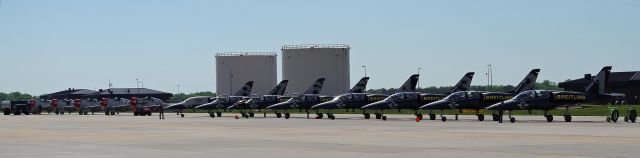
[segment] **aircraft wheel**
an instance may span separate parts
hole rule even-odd
[[[147,116],[152,116],[152,112],[149,112],[148,111]]]
[[[280,113],[275,113],[277,118],[281,118],[282,116],[282,114]]]
[[[110,113],[111,115],[115,115],[116,114],[115,111],[111,111]]]
[[[335,116],[332,114],[326,114],[328,115],[328,118],[332,119],[330,120],[335,120]]]
[[[10,115],[11,114],[10,110],[5,108],[4,110],[3,108],[3,114],[6,115]]]
[[[480,115],[476,115],[478,116],[478,120],[480,121],[484,121],[484,115],[482,114],[478,114]]]
[[[249,117],[253,117],[252,118],[256,115],[252,112],[250,112],[249,115]]]
[[[222,112],[216,112],[217,117],[222,117]]]
[[[547,115],[545,116],[547,121],[548,122],[553,122],[553,115]]]
[[[611,122],[611,118],[609,116],[607,117],[606,118],[606,122]]]
[[[429,119],[432,120],[436,120],[436,115],[434,114],[429,114]]]
[[[322,119],[324,117],[323,113],[317,113],[317,115],[316,119]]]
[[[370,114],[368,113],[364,113],[366,114],[363,114],[365,119],[370,119]]]
[[[211,118],[215,118],[215,114],[211,112],[210,111],[209,115]]]
[[[423,114],[416,114],[416,116],[419,120],[423,120]]]
[[[105,111],[105,115],[109,115],[109,112],[107,111]],[[56,113],[57,115],[57,112]]]
[[[629,122],[629,120],[628,116],[624,116],[624,122]]]
[[[91,112],[92,115],[94,115],[94,112]]]
[[[55,113],[53,114],[58,115],[59,113],[59,111],[57,110],[53,112]]]
[[[135,116],[138,116],[139,114],[138,115],[139,112],[137,110],[133,112],[134,117]]]
[[[441,116],[441,118],[442,122],[446,122],[447,118],[445,116]]]
[[[458,118],[458,114],[455,114],[455,119],[457,122]]]
[[[382,115],[380,113],[376,113],[375,116],[376,119],[381,119]]]
[[[619,115],[619,111],[617,109],[613,109],[611,113],[610,120],[615,123],[616,122],[618,121]]]
[[[565,121],[566,122],[571,122],[572,120],[572,119],[571,115],[564,115]]]
[[[629,120],[631,123],[635,123],[637,118],[637,113],[635,109],[629,109],[628,116],[629,116]]]
[[[289,119],[290,117],[290,113],[284,113],[284,115],[285,119]]]
[[[511,117],[510,120],[511,123],[515,123],[516,119],[513,117]]]
[[[387,116],[381,116],[381,118],[384,122],[385,121],[387,120]]]
[[[13,112],[14,115],[20,115],[22,114],[18,111]]]
[[[88,115],[88,111],[84,111],[84,115]]]
[[[180,117],[183,118],[184,118],[184,114],[180,114]]]
[[[499,121],[499,116],[496,114],[492,114],[492,120],[495,121]]]

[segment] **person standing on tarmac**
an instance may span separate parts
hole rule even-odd
[[[165,119],[164,114],[164,106],[161,106],[161,108],[159,112],[159,118],[160,120],[164,120]]]

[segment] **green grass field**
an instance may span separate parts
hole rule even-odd
[[[628,108],[632,107],[636,109],[640,109],[640,105],[609,106],[593,105],[583,105],[589,108],[582,108],[570,109],[571,115],[576,116],[605,116],[609,115],[609,110],[612,108],[616,108],[620,110],[620,115],[625,116]],[[534,110],[530,113],[527,111],[514,111],[513,114],[516,115],[543,115],[543,111],[539,110]],[[333,110],[333,113],[338,114],[361,114],[363,111],[356,109],[354,113],[351,109],[347,110],[343,109]],[[385,110],[384,113],[387,114],[414,114],[414,111],[410,110],[404,110],[400,111],[396,110]],[[465,115],[475,115],[475,112],[466,112],[460,113],[456,110],[445,110],[444,113],[448,115],[458,114]],[[564,114],[564,109],[557,109],[549,111],[551,115],[560,116]],[[191,113],[206,113],[207,110],[187,110],[184,112]],[[287,112],[294,113],[305,113],[304,111],[296,110],[290,110]],[[481,113],[487,115],[493,113],[490,111],[482,111]],[[262,110],[261,112],[273,113],[273,111],[267,110]],[[421,113],[426,114],[430,112],[427,110],[422,110]],[[320,110],[321,113],[327,113],[328,110]],[[440,114],[440,111],[432,111],[436,114]],[[226,111],[229,112],[239,112],[239,110],[234,110],[232,111]],[[315,114],[315,111],[310,111],[310,113]],[[373,113],[376,111],[371,111],[368,113]],[[256,110],[253,112],[258,113],[258,111]]]

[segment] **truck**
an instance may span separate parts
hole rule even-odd
[[[31,114],[31,108],[29,103],[30,102],[25,100],[17,101],[12,100],[10,101],[2,101],[0,105],[2,105],[0,107],[2,110],[4,115],[9,115],[13,113],[15,115],[19,115],[23,114],[27,115]]]

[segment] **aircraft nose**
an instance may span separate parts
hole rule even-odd
[[[434,101],[436,102],[429,103],[419,108],[421,109],[449,109],[450,107],[451,102],[449,101],[444,100],[440,100],[438,101]]]
[[[384,101],[380,101],[373,103],[367,105],[362,107],[362,109],[389,109],[389,104],[392,102],[386,101],[382,100]]]
[[[322,103],[321,103],[311,107],[313,109],[337,109],[338,107],[338,102],[336,101],[330,101]]]
[[[508,100],[506,101],[494,104],[486,108],[488,110],[511,110],[518,109],[518,102],[512,100]]]
[[[165,107],[165,109],[171,109],[169,110],[174,109],[187,109],[185,108],[187,107],[182,104],[175,104],[177,105],[173,105]]]
[[[272,105],[268,107],[266,108],[268,109],[289,109],[286,107],[289,107],[293,104],[289,103],[280,103]]]
[[[213,104],[202,104],[204,105],[200,105],[193,108],[196,109],[204,109],[210,106],[211,105]]]

